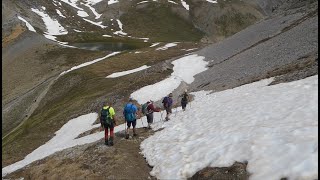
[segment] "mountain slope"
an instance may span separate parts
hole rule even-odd
[[[172,66],[170,62],[177,59],[190,52],[194,52],[205,59],[209,64],[207,70],[195,76],[195,80],[190,84],[183,83],[174,91],[175,95],[186,87],[193,91],[208,90],[215,92],[224,90],[265,78],[281,75],[276,83],[301,79],[318,73],[317,65],[318,53],[317,49],[318,43],[317,36],[318,20],[317,2],[309,1],[297,7],[288,7],[286,3],[274,10],[269,17],[222,41],[203,48],[205,44],[198,42],[206,33],[206,37],[201,41],[217,41],[236,32],[225,28],[224,35],[212,34],[211,38],[205,31],[193,20],[188,22],[195,14],[189,17],[184,14],[170,14],[171,19],[175,17],[184,19],[180,28],[190,27],[192,24],[196,27],[179,37],[175,35],[175,31],[168,29],[168,36],[164,36],[166,30],[154,35],[156,24],[149,30],[141,31],[153,22],[148,18],[138,24],[147,23],[136,28],[134,24],[126,26],[126,22],[134,22],[117,8],[129,8],[126,3],[110,5],[119,16],[119,20],[123,23],[123,32],[129,33],[141,33],[137,38],[145,38],[144,34],[150,34],[148,42],[143,39],[138,41],[146,46],[137,50],[125,50],[121,54],[71,72],[59,77],[50,87],[47,93],[40,101],[37,108],[21,127],[3,139],[2,147],[3,151],[3,167],[21,159],[38,147],[52,138],[54,133],[67,122],[71,119],[87,113],[98,111],[103,101],[118,100],[115,105],[119,120],[119,124],[123,122],[121,111],[126,99],[135,91],[145,86],[161,81],[172,73]],[[52,57],[45,64],[57,68],[54,72],[55,76],[64,71],[82,63],[106,56],[111,51],[87,51],[80,49],[63,48],[51,45],[49,50],[45,48],[47,52],[40,51],[39,64],[43,63],[47,57]],[[57,36],[59,41],[68,41],[74,39],[78,41],[101,41],[98,37],[104,33],[99,26],[88,26],[88,28],[96,29],[96,33],[78,33],[82,35],[71,35]],[[143,65],[150,65],[149,69],[114,79],[104,78],[112,73],[137,68]],[[163,50],[156,50],[161,46],[165,46],[165,42],[150,48],[151,43],[158,41],[169,41],[171,36],[181,40],[176,46]],[[134,7],[142,10],[133,12],[145,13],[149,5],[142,3]],[[253,18],[248,14],[248,23],[234,25],[243,28],[259,18]],[[190,6],[190,14],[195,13],[196,1],[186,1]],[[126,41],[133,38],[120,36],[113,39]],[[228,18],[234,19],[234,15],[230,14],[230,16],[221,18],[233,24]],[[28,89],[20,85],[16,87],[21,89],[19,93],[24,94],[23,89]],[[176,5],[175,4],[162,1],[160,7],[166,7],[165,3]],[[36,80],[29,88],[33,87],[41,80]],[[32,167],[38,172],[37,165],[33,163]],[[82,154],[83,149],[73,150]],[[229,13],[232,5],[226,5]],[[46,88],[39,86],[39,94],[44,91],[40,88]],[[18,62],[24,58],[20,57],[14,60]],[[22,174],[30,172],[27,167]],[[95,153],[91,148],[86,153]],[[90,145],[94,149],[99,143]],[[77,156],[79,162],[83,160],[81,156]],[[66,63],[60,63],[63,56]],[[63,160],[58,164],[63,168]],[[78,167],[78,171],[82,171],[84,167]],[[38,36],[31,32],[30,37]],[[165,13],[169,13],[167,9],[162,9]],[[233,5],[237,7],[243,8],[242,5]],[[159,24],[166,22],[159,19]],[[181,5],[181,9],[185,11],[185,7]],[[246,19],[246,15],[238,17]],[[9,83],[13,79],[5,79]],[[120,27],[114,31],[121,31]],[[43,165],[47,162],[38,162]],[[30,98],[30,103],[35,99]],[[105,16],[111,16],[108,12]],[[193,32],[199,32],[196,36]],[[114,33],[110,30],[109,35]],[[173,27],[172,23],[168,28]],[[93,164],[94,167],[100,164]],[[53,65],[52,62],[58,63]]]

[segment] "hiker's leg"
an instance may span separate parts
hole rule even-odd
[[[114,135],[114,127],[111,127],[110,130],[110,139],[112,137],[113,139]]]
[[[150,123],[149,128],[151,128],[151,124],[153,123],[153,113],[150,113]]]
[[[131,122],[129,120],[127,123],[127,132],[125,133],[129,134],[129,130],[131,126]]]
[[[110,127],[110,145],[113,146],[114,134],[114,127]]]
[[[146,115],[148,124],[148,128],[149,128],[152,122],[151,121],[151,113]]]
[[[105,140],[108,140],[108,127],[105,127]]]
[[[187,103],[185,102],[181,102],[182,109],[185,111]]]
[[[105,127],[105,145],[108,145],[108,127]]]
[[[133,134],[134,136],[137,135],[135,127],[136,127],[136,121],[135,119],[132,123],[133,129]]]
[[[166,110],[166,118],[164,119],[168,120],[169,118],[169,109],[168,108],[164,109]]]

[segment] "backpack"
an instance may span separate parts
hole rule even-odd
[[[165,107],[167,105],[169,108],[172,104],[172,99],[168,99],[170,98],[166,96],[166,98],[165,96],[162,102]]]
[[[144,103],[141,108],[143,110],[141,110],[144,115],[146,115],[148,111],[147,112],[148,103]]]
[[[124,111],[124,115],[126,120],[132,122],[130,121],[134,121],[136,119],[134,110],[133,109],[133,105],[132,103],[130,107],[128,103],[125,107]]]
[[[110,125],[108,126],[112,125],[113,121],[112,123],[112,117],[111,119],[109,108],[110,110],[110,106],[106,109],[102,108],[101,113],[101,114],[100,118],[102,122],[105,127],[108,125]]]
[[[188,100],[187,96],[188,98],[188,94],[186,93],[185,92],[182,96],[182,100],[183,102],[187,102]]]
[[[166,97],[168,96],[164,97],[162,102],[163,104],[167,104],[168,102],[168,97]]]

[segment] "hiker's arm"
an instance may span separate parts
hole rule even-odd
[[[117,118],[115,117],[117,116],[113,116],[113,122],[115,126],[116,124]]]
[[[99,115],[100,125],[101,123],[101,128],[103,128],[103,123],[101,115],[101,112]]]
[[[153,104],[151,104],[150,109],[155,112],[159,112],[160,111],[159,108],[155,108]]]

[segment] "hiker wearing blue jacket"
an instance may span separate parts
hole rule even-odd
[[[169,115],[173,113],[172,112],[173,98],[172,100],[173,95],[171,92],[168,96],[164,97],[163,101],[162,101],[164,109],[166,110],[166,116],[165,120],[167,121],[170,120],[169,116],[171,116]]]
[[[128,103],[125,106],[123,112],[124,118],[125,116],[125,121],[127,122],[126,139],[130,138],[129,137],[129,130],[132,124],[133,130],[133,136],[137,136],[136,129],[135,130],[136,125],[136,121],[138,114],[138,110],[137,106],[133,104],[133,99],[130,98]]]

